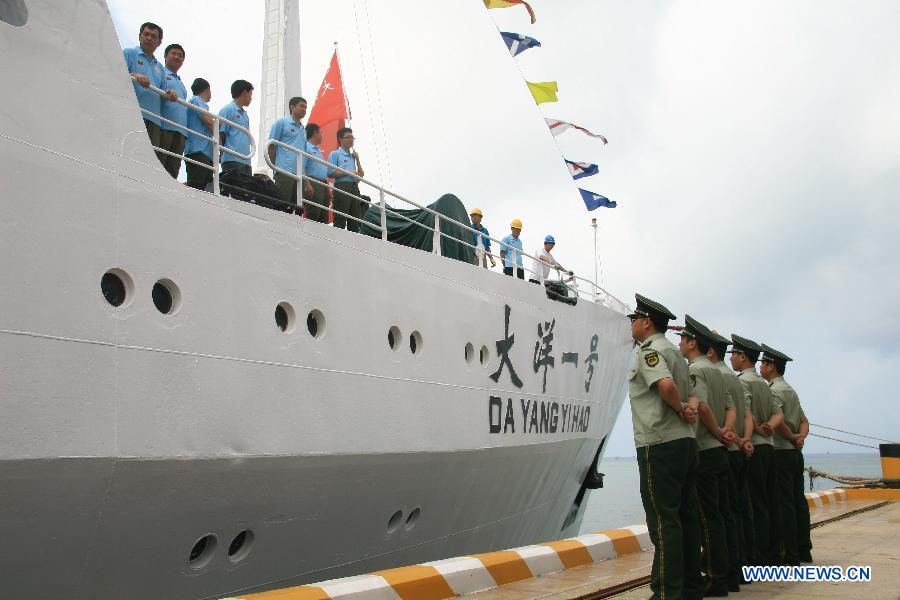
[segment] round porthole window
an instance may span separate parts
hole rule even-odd
[[[314,309],[308,313],[307,320],[307,328],[310,335],[315,339],[319,339],[324,335],[325,329],[325,318],[323,313],[319,309]]]
[[[393,326],[389,329],[388,336],[388,340],[389,346],[392,350],[397,351],[402,343],[402,336],[400,331],[397,326]]]
[[[120,269],[111,269],[102,276],[100,284],[101,292],[107,303],[114,307],[120,307],[130,298],[133,288],[133,282],[128,274]]]
[[[235,536],[229,546],[228,553],[228,558],[232,563],[236,563],[242,561],[249,555],[255,536],[250,529],[242,531]]]
[[[410,335],[409,341],[410,347],[412,354],[416,355],[421,353],[423,347],[423,343],[422,336],[418,331],[413,331]]]
[[[293,308],[288,302],[281,302],[276,307],[274,315],[276,325],[282,332],[289,333],[294,330],[295,318],[295,313]]]
[[[181,295],[179,289],[175,283],[168,279],[161,279],[154,284],[151,293],[154,305],[162,314],[167,315],[175,313],[180,305]]]
[[[191,549],[188,559],[188,563],[191,568],[197,570],[201,569],[208,565],[213,558],[217,544],[217,537],[213,534],[206,534],[195,542]]]
[[[473,344],[467,343],[465,347],[465,359],[467,363],[472,363],[474,359],[474,354],[475,352]]]

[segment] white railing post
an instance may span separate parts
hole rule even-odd
[[[380,199],[380,215],[381,237],[383,241],[387,241],[388,235],[386,220],[386,203],[385,194],[383,190],[379,189]]]
[[[303,215],[303,188],[305,184],[303,162],[304,158],[302,154],[298,153],[295,153],[296,159],[296,171],[299,178],[296,182],[295,195],[295,199],[297,206],[297,215]],[[275,174],[273,172],[273,179]]]
[[[477,264],[487,269],[483,239],[482,235],[480,233],[476,235],[477,242],[475,250],[476,252]]]
[[[220,195],[219,171],[220,161],[220,150],[219,146],[220,138],[220,123],[218,117],[213,117],[213,124],[212,132],[213,146],[212,166],[213,178],[213,193],[216,195]]]
[[[440,256],[441,254],[441,242],[440,223],[440,219],[439,215],[435,211],[434,218],[434,226],[433,249],[433,253],[434,253]]]

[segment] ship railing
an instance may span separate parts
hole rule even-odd
[[[186,136],[194,135],[212,143],[212,164],[209,165],[157,146],[153,146],[156,152],[168,155],[212,171],[213,179],[212,190],[215,195],[221,195],[219,179],[219,163],[223,152],[237,158],[250,161],[257,151],[256,142],[251,132],[241,125],[212,112],[181,99],[169,100],[166,91],[151,85],[146,88],[161,96],[163,101],[176,102],[200,114],[211,118],[213,122],[212,131],[212,137],[207,136],[146,109],[139,107],[141,112],[184,131]],[[246,134],[252,146],[248,154],[243,154],[224,146],[220,142],[220,128],[222,123],[235,128]],[[133,75],[131,79],[137,83],[137,79]]]
[[[304,181],[309,181],[368,204],[368,200],[339,189],[332,185],[310,177],[304,173],[304,158],[326,166],[333,174],[350,176],[378,191],[379,226],[333,209],[334,213],[357,222],[366,224],[378,230],[382,240],[387,241],[388,235],[386,220],[388,213],[433,233],[433,253],[440,255],[442,238],[473,248],[479,265],[483,264],[487,254],[482,242],[484,237],[510,253],[539,262],[539,258],[474,229],[470,224],[458,221],[418,203],[354,173],[348,172],[320,158],[277,140],[268,140],[263,156],[268,166],[275,172],[294,179],[299,183],[296,187],[296,201],[298,207],[303,205],[302,190]],[[573,295],[623,311],[628,309],[627,305],[592,281],[565,271],[557,266],[544,263],[556,276],[556,280],[566,285]],[[430,214],[434,217],[433,226],[420,223],[394,210],[386,204],[386,195]],[[273,146],[279,147],[296,154],[296,173],[291,173],[274,164],[269,155],[268,149]],[[474,243],[461,240],[442,231],[442,222],[458,227],[472,236]],[[523,266],[519,268],[543,285],[545,280],[543,267],[536,271]],[[587,285],[579,287],[579,281]]]

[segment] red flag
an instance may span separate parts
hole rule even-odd
[[[336,135],[338,129],[345,126],[345,120],[350,118],[343,87],[343,83],[336,50],[331,60],[329,68],[320,87],[308,119],[308,123],[315,123],[321,128],[323,135],[323,141],[321,145],[323,156],[327,159],[330,153],[338,147]]]

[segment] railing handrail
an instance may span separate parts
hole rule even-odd
[[[245,160],[251,160],[255,154],[257,149],[256,142],[250,130],[237,123],[208,110],[202,108],[187,101],[177,97],[173,100],[169,99],[166,91],[150,84],[146,88],[166,99],[163,101],[175,102],[184,106],[189,109],[209,117],[216,121],[224,123],[245,133],[250,141],[251,149],[249,154],[243,154],[226,147],[221,144],[218,139],[207,136],[200,132],[188,128],[150,111],[146,109],[141,108],[142,112],[149,114],[169,124],[177,127],[193,135],[196,135],[219,146],[221,151]],[[131,75],[132,81],[137,82],[137,78]]]
[[[272,144],[282,147],[299,155],[298,164],[302,164],[302,158],[307,158],[324,165],[338,173],[350,176],[382,193],[387,194],[401,201],[432,214],[436,219],[437,227],[431,227],[420,223],[416,224],[438,235],[477,249],[477,245],[450,236],[442,231],[439,222],[446,221],[460,227],[465,231],[482,236],[519,255],[540,262],[539,258],[474,229],[468,223],[463,223],[404,197],[376,183],[354,173],[347,171],[313,155],[275,139],[271,139],[266,142],[266,151],[262,153],[266,163],[273,171],[293,178],[299,182],[311,179],[333,190],[352,196],[348,193],[306,175],[303,168],[298,169],[299,174],[293,174],[278,167],[270,159],[268,149]],[[594,291],[591,297],[599,302],[599,292],[618,303],[620,308],[627,310],[627,305],[594,282],[579,276],[571,275],[574,279],[586,282]],[[569,277],[569,272],[562,269],[557,265],[545,264],[556,271],[561,281],[563,272]],[[381,206],[383,211],[411,220],[388,208],[382,197]],[[533,270],[525,268],[524,261],[521,269],[537,275]],[[382,230],[377,224],[366,223],[370,226]],[[578,290],[576,282],[574,292],[577,296]],[[538,280],[544,280],[542,271]]]

